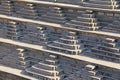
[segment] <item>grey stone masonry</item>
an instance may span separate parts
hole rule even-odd
[[[38,16],[38,21],[41,16],[46,14],[49,10],[49,6],[39,5],[40,4],[36,5],[38,4],[35,5],[36,11],[39,17]]]
[[[20,66],[19,64],[18,68],[23,70],[24,69],[30,66],[29,56],[28,55],[26,50],[24,49],[18,48],[17,50]]]
[[[97,12],[96,17],[98,21],[101,25],[102,26],[101,31],[109,32],[114,33],[119,33],[120,32],[119,25],[120,18],[120,14],[116,13],[117,14],[111,13]]]
[[[40,45],[47,45],[47,43],[51,42],[49,40],[49,36],[48,38],[49,33],[46,29],[40,26],[34,25],[26,25],[26,29],[22,32],[24,32],[23,38],[22,36],[21,41],[33,44]],[[32,27],[35,26],[37,27]]]
[[[97,23],[97,18],[95,18],[95,16],[94,12],[90,10],[85,10],[87,11],[78,11],[79,14],[75,20],[70,20],[70,22],[68,22],[64,25],[67,27],[75,28],[79,29],[88,30],[96,30],[100,28],[100,26],[98,22]]]
[[[13,3],[12,5],[11,1],[7,0],[0,0],[0,14],[12,15],[13,7]]]
[[[38,15],[36,10],[35,9],[35,5],[33,4],[27,3],[27,4],[15,2],[14,5],[15,7],[16,5],[15,9],[16,10],[14,15],[13,13],[13,16],[21,17],[30,19],[34,19],[38,18]]]
[[[112,77],[111,73],[106,72],[98,67],[99,66],[89,64],[85,66],[80,70],[76,71],[75,73],[70,75],[66,78],[63,80],[116,80],[116,78]]]
[[[119,7],[119,3],[120,1],[118,0],[89,0],[85,2],[82,4],[86,7],[100,8],[107,9],[115,9]]]
[[[23,69],[23,65],[22,67],[21,62],[23,59],[18,55],[20,54],[22,50],[20,52],[20,49],[15,50],[17,51],[13,51],[11,52],[9,51],[6,56],[3,57],[2,62],[3,64],[8,66],[9,65],[11,67],[18,68],[19,69]]]
[[[9,21],[7,24],[7,26],[5,32],[6,32],[5,35],[6,33],[6,38],[14,40],[19,40],[19,39],[21,35],[21,29],[19,23],[13,21]]]
[[[49,22],[54,23],[64,24],[66,22],[66,18],[63,12],[62,13],[62,9],[58,7],[49,7],[48,10],[48,12],[40,17],[40,21],[41,20]]]
[[[96,47],[98,48],[95,48],[91,49],[90,54],[91,55],[97,58],[107,60],[114,62],[118,62],[119,64],[120,60],[120,53],[119,55],[120,51],[120,46],[117,42],[117,39],[110,38],[106,38],[101,44]],[[89,53],[88,54],[89,56]]]
[[[0,80],[23,80],[16,77],[18,76],[32,80],[120,80],[120,0],[0,0],[0,73]],[[5,75],[1,74],[2,71],[11,75]]]
[[[5,47],[1,46],[0,47],[0,52],[1,50],[0,55],[0,63],[3,64],[3,62],[2,62],[5,56],[6,57],[11,51],[11,50]]]
[[[74,4],[82,4],[83,0],[55,0],[55,2],[65,3]]]
[[[59,64],[59,60],[58,56],[54,55],[49,55],[48,58],[46,58],[44,62],[39,62],[31,67],[32,68],[28,68],[24,71],[26,71],[26,73],[30,74],[34,77],[38,78],[40,80],[62,80],[64,77],[64,73],[61,67],[61,64]]]
[[[41,1],[46,1],[55,2],[62,3],[75,4],[80,4],[84,1],[82,0],[73,0],[75,1],[71,0],[38,0]]]
[[[80,44],[80,39],[78,39],[78,35],[77,37],[76,32],[73,32],[71,31],[62,35],[64,36],[62,37],[58,40],[53,42],[53,43],[47,45],[47,48],[51,50],[57,51],[58,52],[62,52],[68,54],[75,55],[79,54],[84,50],[84,46],[83,46],[81,42]]]

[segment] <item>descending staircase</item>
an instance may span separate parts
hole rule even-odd
[[[13,21],[9,21],[11,22],[8,22],[6,29],[5,33],[6,31],[5,35],[6,33],[6,38],[14,40],[19,40],[19,39],[21,35],[21,29],[19,23]]]
[[[59,60],[57,56],[55,55],[49,55],[48,58],[46,58],[44,62],[39,62],[39,63],[34,65],[30,68],[27,68],[26,71],[28,74],[31,74],[35,77],[41,80],[62,80],[64,78],[64,74],[60,64],[59,65]]]
[[[30,66],[30,62],[29,57],[27,54],[26,50],[24,49],[18,48],[17,50],[19,61],[19,66],[20,64],[19,68],[23,70],[24,69]]]
[[[100,28],[99,22],[98,24],[96,17],[95,19],[95,13],[94,15],[93,11],[88,10],[86,11],[79,11],[79,14],[76,18],[76,19],[71,20],[64,25],[67,27],[74,28],[86,30],[96,30]]]
[[[16,51],[12,51],[12,53],[8,53],[6,52],[7,55],[4,57],[3,56],[2,63],[5,65],[9,65],[11,67],[22,69],[26,68],[24,67],[26,66],[21,64],[24,62],[25,64],[25,61],[23,61],[27,58],[22,56],[24,55],[20,55],[25,53],[24,52],[23,49],[16,49]]]
[[[68,54],[76,55],[82,52],[83,50],[83,45],[81,44],[79,39],[78,38],[78,37],[75,32],[70,32],[63,34],[63,37],[58,40],[53,42],[53,43],[48,45],[47,47],[48,49],[56,51],[61,52]]]
[[[47,45],[48,42],[49,44],[49,36],[48,38],[49,32],[48,31],[41,27],[39,27],[37,28],[38,34],[38,42],[36,43],[40,44]]]

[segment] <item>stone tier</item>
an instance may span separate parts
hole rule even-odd
[[[5,65],[15,68],[22,69],[22,70],[26,68],[27,67],[29,62],[26,61],[28,57],[27,55],[22,56],[24,55],[22,54],[25,54],[23,50],[25,49],[16,49],[16,51],[11,51],[7,52],[6,50],[5,54],[6,52],[6,56],[4,53],[5,56],[2,58],[1,62]]]
[[[24,38],[23,36],[22,41],[34,44],[39,45],[47,45],[50,41],[49,40],[49,36],[48,38],[49,32],[47,30],[42,27],[38,27],[33,29],[28,26],[29,27],[25,30],[26,32],[25,33],[27,34],[24,34]]]
[[[38,18],[38,15],[36,10],[35,9],[35,5],[33,4],[27,3],[29,4],[21,4],[20,6],[19,3],[15,3],[15,5],[19,5],[19,6],[16,6],[16,9],[19,9],[15,11],[17,12],[15,12],[14,16],[26,18],[30,19],[34,19]]]
[[[26,71],[28,74],[32,74],[33,76],[43,80],[45,79],[52,80],[59,80],[63,79],[64,75],[63,70],[62,70],[60,65],[59,62],[58,57],[55,55],[49,55],[48,58],[46,58],[44,62],[39,62],[39,63],[34,65],[30,68],[27,68]]]
[[[119,3],[120,1],[116,0],[90,0],[85,2],[82,4],[86,7],[100,8],[105,9],[117,9],[119,7]]]
[[[101,44],[96,47],[98,48],[95,48],[91,49],[90,54],[95,57],[102,59],[111,61],[116,62],[120,62],[120,58],[119,60],[120,56],[119,52],[120,54],[119,44],[118,44],[116,39],[108,38],[106,38]],[[89,54],[89,53],[88,52],[88,54]]]
[[[49,7],[48,10],[50,11],[40,17],[40,21],[41,20],[49,22],[54,23],[64,24],[66,22],[66,18],[63,12],[62,13],[62,9],[58,7]]]
[[[13,39],[14,40],[18,40],[20,38],[21,34],[21,30],[20,26],[17,22],[12,21],[8,22],[6,29],[5,33],[6,31],[6,38]]]
[[[61,52],[68,54],[70,54],[74,55],[78,54],[82,52],[84,47],[80,42],[80,41],[77,36],[75,32],[71,32],[64,34],[63,37],[56,41],[55,41],[47,46],[48,49]],[[80,44],[81,44],[81,45],[80,46]]]
[[[77,19],[73,19],[66,23],[65,26],[67,27],[80,29],[87,30],[96,30],[100,28],[100,24],[98,23],[96,18],[95,17],[95,13],[94,15],[93,11],[78,11],[79,15],[75,18]]]
[[[0,3],[1,3],[0,6],[0,14],[11,15],[13,10],[12,8],[13,6],[11,2],[12,1],[5,0],[1,0]]]

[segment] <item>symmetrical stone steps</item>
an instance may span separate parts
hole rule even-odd
[[[69,32],[62,35],[64,35],[64,36],[58,40],[53,42],[52,44],[47,45],[47,47],[48,49],[56,51],[61,52],[68,54],[76,55],[82,52],[84,49],[83,45],[81,44],[79,38],[78,40],[77,36],[75,32]]]
[[[39,63],[34,65],[30,68],[28,68],[27,67],[26,72],[33,75],[35,75],[33,76],[43,80],[46,79],[56,80],[60,80],[63,79],[64,76],[63,71],[60,66],[58,58],[56,55],[49,55],[47,59],[46,58],[44,62],[39,62]]]

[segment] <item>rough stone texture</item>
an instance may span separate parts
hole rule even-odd
[[[120,27],[119,25],[120,21],[119,0],[44,0],[46,1],[40,0],[28,0],[28,2],[19,0],[1,0],[0,3],[0,65],[0,79],[5,80],[28,80],[23,78],[19,78],[18,76],[30,78],[34,78],[33,80],[79,80],[120,80],[120,64],[119,66],[120,60]],[[17,70],[15,73],[10,70]],[[7,68],[9,70],[2,70]],[[3,72],[8,72],[8,74]]]
[[[25,79],[25,78],[13,75],[8,73],[2,72],[0,70],[0,80],[28,80],[30,79]]]

